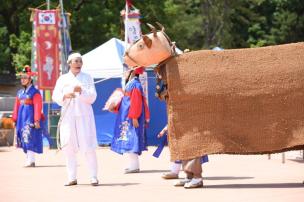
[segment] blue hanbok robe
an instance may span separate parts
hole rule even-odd
[[[13,118],[16,122],[17,143],[17,147],[21,147],[26,154],[28,150],[38,153],[43,153],[43,143],[42,138],[43,132],[43,128],[36,129],[34,126],[35,120],[35,116],[39,118],[41,128],[43,124],[40,118],[41,118],[41,107],[42,103],[38,104],[34,102],[34,96],[39,97],[39,102],[41,102],[41,96],[39,91],[32,85],[27,89],[22,89],[17,92],[16,102],[14,112]],[[35,106],[35,104],[39,105],[40,111]]]
[[[112,140],[111,146],[111,150],[120,154],[127,153],[136,153],[139,155],[145,150],[147,150],[146,125],[146,120],[149,119],[149,112],[141,83],[137,77],[135,77],[128,82],[125,88],[125,92],[120,105],[116,119],[114,131],[114,136]],[[134,128],[132,120],[133,118],[137,118],[139,123],[139,128]]]

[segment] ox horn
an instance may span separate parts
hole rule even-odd
[[[157,33],[155,32],[157,32],[155,27],[152,25],[148,23],[147,24],[147,25],[151,30],[153,32],[153,36],[156,37],[157,35]]]
[[[149,49],[152,45],[152,40],[146,35],[145,35],[142,37],[145,44]]]
[[[157,22],[155,23],[160,27],[161,31],[164,31],[165,29],[163,25],[161,23]]]

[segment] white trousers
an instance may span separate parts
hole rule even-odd
[[[127,168],[131,170],[139,169],[139,155],[135,153],[124,153],[124,154],[128,160],[127,164]]]
[[[35,153],[32,151],[28,150],[26,154],[27,161],[26,159],[27,164],[30,164],[35,162]]]
[[[96,134],[94,117],[88,116],[81,116],[77,117],[73,116],[65,116],[60,126],[60,140],[61,146],[64,150],[66,146],[68,149],[72,149],[76,152],[79,150],[84,152],[88,150],[95,149],[97,148],[97,139]]]
[[[66,158],[66,167],[69,181],[72,181],[77,179],[77,153],[72,150],[65,148],[64,151]],[[88,150],[84,152],[86,161],[88,166],[89,172],[92,180],[93,179],[97,179],[97,159],[95,150]]]

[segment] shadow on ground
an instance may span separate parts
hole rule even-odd
[[[248,179],[252,179],[255,177],[245,177],[229,176],[218,176],[216,177],[203,177],[204,180],[235,180]]]
[[[300,159],[288,159],[291,161],[299,163],[304,163],[304,160]]]
[[[37,167],[37,165],[34,167],[39,168],[46,168],[59,167],[67,167],[64,165],[38,165]]]
[[[159,173],[168,172],[171,170],[140,170],[140,173]]]
[[[96,186],[131,186],[138,185],[141,183],[101,183]],[[90,184],[79,184],[77,185],[84,186],[93,186]]]
[[[266,188],[267,189],[272,188],[276,189],[283,188],[303,188],[304,190],[304,185],[300,179],[298,183],[276,183],[258,184],[230,184],[212,185],[204,185],[204,188],[219,189],[257,189],[262,189]]]

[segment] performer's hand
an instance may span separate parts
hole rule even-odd
[[[34,125],[36,129],[39,129],[40,128],[40,124],[39,121],[35,121]]]
[[[79,86],[75,86],[74,89],[74,93],[77,92],[81,93],[82,92],[82,88]]]
[[[156,136],[159,138],[161,138],[167,131],[167,126],[165,126],[161,132]]]
[[[146,120],[145,121],[145,128],[148,128],[149,126],[149,124],[150,120],[148,119]]]
[[[136,128],[140,127],[139,126],[138,120],[136,119],[132,119],[133,126]]]
[[[67,93],[66,95],[65,93],[63,100],[71,98],[75,98],[75,94],[73,93]]]
[[[165,133],[163,130],[156,136],[159,138],[161,138]]]

